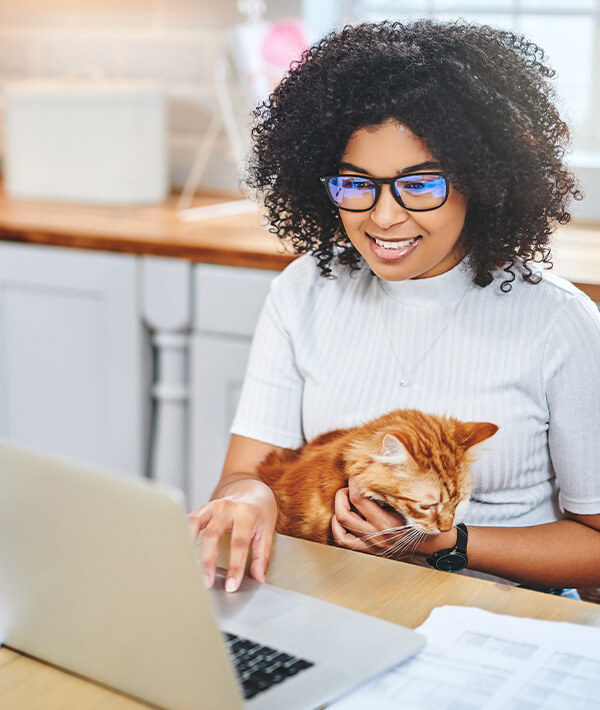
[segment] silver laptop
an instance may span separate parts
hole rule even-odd
[[[225,710],[242,707],[288,710],[320,707],[367,678],[404,660],[424,646],[424,639],[414,631],[296,593],[247,580],[235,595],[225,593],[220,575],[214,593],[205,590],[180,495],[140,480],[37,454],[0,441],[0,638],[8,646],[168,710]]]

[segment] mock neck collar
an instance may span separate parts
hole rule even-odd
[[[414,306],[437,306],[450,305],[460,300],[473,285],[472,277],[468,265],[468,259],[463,259],[458,265],[440,275],[432,277],[399,281],[387,281],[379,279],[382,288],[386,295],[398,302]]]

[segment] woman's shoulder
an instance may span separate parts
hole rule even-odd
[[[531,328],[551,331],[562,326],[564,319],[581,322],[596,331],[600,328],[600,312],[597,305],[587,295],[571,282],[548,269],[539,269],[532,282],[523,278],[524,272],[522,267],[513,269],[516,277],[511,283],[511,289],[507,292],[502,292],[502,283],[508,279],[505,271],[499,270],[496,274],[490,290],[494,295],[495,302],[506,304],[511,312],[528,321]]]
[[[360,265],[358,269],[351,270],[348,266],[341,264],[334,258],[329,266],[331,273],[327,276],[322,275],[318,260],[313,253],[308,253],[299,257],[292,262],[272,281],[272,296],[278,301],[298,303],[309,298],[334,298],[335,294],[344,293],[357,288],[372,278],[372,272],[364,265]]]
[[[551,309],[573,302],[578,302],[595,307],[595,305],[588,296],[570,281],[550,270],[532,267],[532,281],[524,278],[527,272],[521,264],[516,264],[513,270],[515,277],[510,283],[510,291],[503,292],[502,288],[503,282],[510,281],[506,271],[500,269],[494,274],[493,289],[500,295],[513,295],[517,298],[525,300],[538,300],[546,304]]]

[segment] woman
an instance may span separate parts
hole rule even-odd
[[[468,569],[537,588],[600,587],[600,316],[588,298],[567,282],[536,267],[535,262],[550,263],[549,234],[569,220],[568,201],[579,192],[562,159],[569,132],[552,105],[551,71],[542,64],[543,51],[519,36],[485,27],[423,21],[405,26],[388,23],[348,27],[315,45],[257,112],[249,185],[263,192],[273,231],[303,254],[275,280],[259,322],[223,474],[212,501],[191,514],[195,531],[203,530],[203,554],[208,586],[213,582],[217,544],[226,531],[232,531],[227,590],[239,587],[250,545],[252,549],[251,575],[263,581],[278,513],[273,494],[254,474],[257,465],[272,448],[294,448],[326,430],[357,425],[390,409],[409,408],[498,424],[501,430],[485,446],[473,468],[474,486],[466,521]],[[392,543],[387,535],[372,535],[403,523],[398,517],[356,494],[351,479],[349,489],[338,492],[332,528],[336,544],[377,554]],[[421,560],[457,546],[456,528],[421,542],[414,555]]]

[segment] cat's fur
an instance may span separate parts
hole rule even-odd
[[[279,512],[276,530],[279,532],[320,542],[332,542],[331,527],[336,492],[347,485],[348,477],[355,476],[362,494],[400,513],[410,526],[425,533],[437,533],[448,530],[464,517],[471,489],[470,465],[473,460],[472,447],[494,435],[498,428],[495,424],[484,422],[462,422],[454,418],[426,414],[416,410],[395,410],[362,426],[328,432],[297,449],[271,453],[262,461],[257,470],[259,477],[272,488],[277,500]]]

